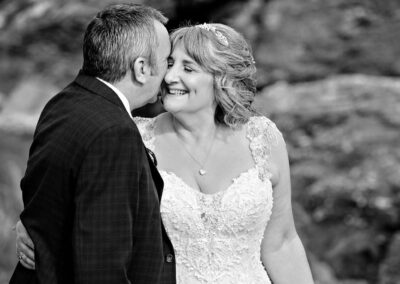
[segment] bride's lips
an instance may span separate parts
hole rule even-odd
[[[181,96],[186,95],[188,92],[186,90],[178,89],[168,89],[167,93],[168,95]]]

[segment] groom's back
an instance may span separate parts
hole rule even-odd
[[[109,234],[116,241],[108,240],[117,244],[130,259],[122,268],[126,267],[126,280],[135,283],[175,283],[175,264],[165,261],[167,254],[173,254],[172,246],[162,227],[159,210],[159,198],[156,192],[162,189],[162,181],[155,167],[150,165],[138,130],[121,103],[117,105],[103,96],[107,91],[96,93],[74,82],[49,101],[42,113],[37,126],[30,152],[27,170],[21,184],[25,208],[20,218],[26,227],[35,245],[36,263],[37,272],[28,271],[19,264],[10,283],[34,283],[35,273],[39,273],[40,283],[121,283],[121,281],[105,281],[112,278],[107,272],[108,266],[100,270],[92,277],[85,273],[74,271],[74,261],[78,259],[90,267],[97,266],[98,258],[103,258],[113,266],[113,258],[106,253],[108,243],[100,241],[94,256],[87,257],[87,252],[80,248],[73,230],[80,230],[76,214],[81,214],[86,208],[77,209],[83,183],[88,175],[87,168],[82,166],[88,150],[96,139],[107,129],[125,129],[124,133],[132,133],[125,137],[116,135],[116,141],[127,139],[131,154],[127,153],[122,170],[127,172],[122,179],[136,177],[135,183],[129,182],[128,195],[133,194],[131,206],[135,213],[130,220],[118,217],[114,228],[123,230]],[[103,175],[98,177],[104,183],[114,182],[113,188],[117,190],[127,186],[120,178],[116,181]],[[116,205],[109,199],[98,212],[114,211]],[[102,281],[92,281],[74,278],[74,274],[86,277],[103,279]],[[118,149],[119,145],[106,143],[104,151]],[[91,77],[90,81],[98,87],[106,87],[96,79]],[[102,226],[101,217],[97,214],[93,223]],[[128,242],[128,246],[118,243],[121,236]]]
[[[23,270],[22,275],[30,276],[22,281],[18,281],[18,277],[13,277],[10,283],[36,283],[35,272],[40,273],[39,279],[45,283],[74,283],[73,254],[73,237],[72,233],[74,220],[76,187],[80,166],[91,143],[103,130],[116,125],[130,127],[128,114],[103,98],[83,88],[75,83],[72,83],[48,102],[43,110],[36,128],[33,142],[30,149],[27,168],[21,183],[21,189],[23,194],[24,208],[21,218],[35,244],[35,251],[36,271],[27,271],[19,264],[16,271]],[[43,234],[43,230],[49,231]]]
[[[80,164],[92,141],[104,130],[117,125],[131,128],[132,126],[124,109],[119,109],[109,102],[74,83],[72,83],[48,102],[42,112],[34,134],[34,139],[29,151],[29,157],[27,169],[24,177],[21,182],[25,207],[40,188],[46,186],[64,185],[69,187],[65,194],[73,194],[74,183],[77,177]],[[54,191],[60,191],[57,187]],[[48,185],[44,185],[45,180]]]

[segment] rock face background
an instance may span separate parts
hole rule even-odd
[[[185,1],[171,0],[161,1],[140,1],[160,9],[170,18],[169,29],[189,20],[193,23],[212,22],[227,23],[243,33],[252,45],[258,68],[258,94],[255,104],[260,111],[273,119],[284,134],[290,156],[295,217],[298,230],[306,247],[316,282],[323,284],[400,284],[400,100],[400,2],[396,0],[311,0]],[[0,284],[7,283],[16,263],[13,227],[22,208],[19,182],[23,174],[35,124],[45,102],[61,88],[74,78],[81,64],[81,41],[86,24],[99,8],[114,1],[103,0],[99,1],[24,0],[14,1],[0,0],[0,160]]]

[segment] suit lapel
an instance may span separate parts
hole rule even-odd
[[[161,200],[163,187],[164,183],[161,176],[160,175],[148,152],[146,150],[146,154],[149,164],[153,180],[158,194],[159,200]]]

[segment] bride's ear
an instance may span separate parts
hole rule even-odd
[[[148,60],[143,57],[138,57],[134,62],[133,70],[133,74],[134,80],[142,84],[145,84],[147,81],[150,74],[150,67],[148,63]]]

